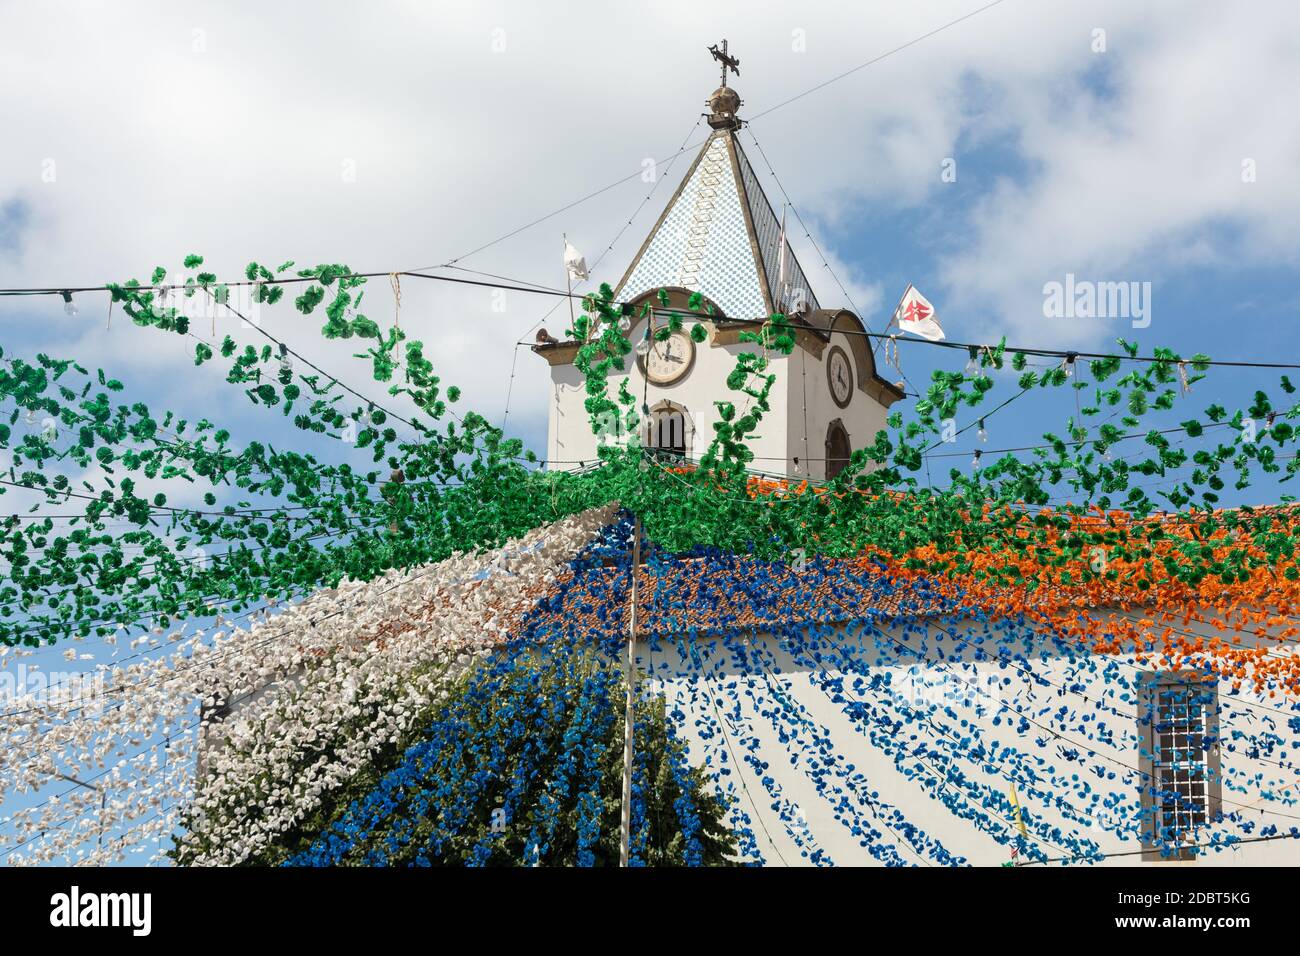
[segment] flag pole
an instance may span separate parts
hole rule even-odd
[[[620,867],[628,867],[631,823],[631,804],[636,666],[635,651],[637,631],[638,591],[638,573],[641,560],[641,517],[637,515],[634,523],[631,574],[631,589],[630,623],[628,636],[625,681],[626,687],[622,801],[620,835]]]
[[[565,262],[566,284],[568,294],[568,301],[571,318],[570,328],[574,327],[576,321],[575,316],[572,295],[572,275],[566,260]],[[564,251],[566,258],[568,248],[567,237],[567,233],[562,233],[562,240],[564,244]]]
[[[909,283],[894,310],[889,321],[881,332],[888,333],[890,328],[896,323],[899,311],[904,300],[906,299],[908,292],[912,290],[913,284]],[[873,350],[873,355],[877,353],[881,347],[885,344],[886,339],[878,339]]]
[[[909,283],[892,313],[890,321],[885,327],[884,331],[887,332],[891,326],[896,323],[899,311],[909,292],[913,289],[913,285]]]
[[[778,271],[779,271],[778,281],[780,289],[781,302],[779,304],[779,309],[783,315],[786,310],[787,288],[790,282],[787,275],[788,269],[788,261],[786,231],[786,215],[789,201],[783,204],[783,209],[780,230],[779,261]]]

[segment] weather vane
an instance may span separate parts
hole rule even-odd
[[[721,86],[725,88],[727,84],[727,72],[729,68],[738,77],[740,62],[739,58],[730,56],[728,52],[728,41],[724,38],[721,42],[721,50],[716,44],[708,48],[713,58],[719,61],[721,65]]]

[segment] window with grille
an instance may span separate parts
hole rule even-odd
[[[1143,708],[1145,746],[1143,757],[1144,846],[1152,859],[1192,859],[1196,853],[1196,845],[1207,838],[1206,828],[1218,812],[1220,797],[1217,734],[1217,685],[1196,679],[1194,675],[1161,675],[1148,683]]]

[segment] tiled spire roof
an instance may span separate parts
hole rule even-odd
[[[812,310],[820,308],[805,275],[787,245],[787,280],[783,290],[779,281],[781,225],[732,129],[716,129],[706,143],[626,272],[615,293],[618,298],[629,298],[660,287],[681,287],[702,293],[731,318],[755,318],[791,308],[801,300]]]

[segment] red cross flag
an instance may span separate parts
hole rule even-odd
[[[934,308],[928,300],[910,284],[892,318],[901,331],[914,334],[931,341],[940,341],[945,339],[945,335],[937,320]]]

